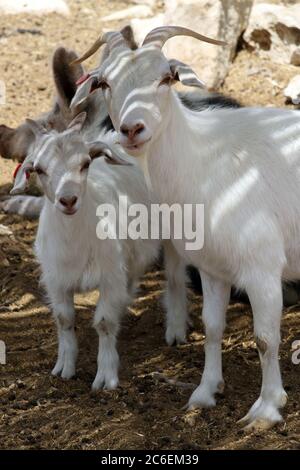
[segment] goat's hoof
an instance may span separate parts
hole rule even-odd
[[[261,419],[257,418],[259,419],[255,419],[244,427],[243,430],[246,432],[260,432],[265,431],[271,428],[279,422],[280,421],[274,421],[266,419]]]
[[[119,383],[118,377],[105,378],[101,376],[100,377],[96,377],[92,385],[92,392],[96,392],[102,389],[107,390],[113,390],[117,388]]]
[[[168,327],[166,331],[165,339],[168,346],[172,346],[177,345],[184,344],[187,342],[186,337],[186,328],[180,329],[175,329],[171,327]]]
[[[63,365],[59,364],[56,364],[54,368],[52,369],[51,374],[51,375],[56,376],[60,376],[63,368]]]
[[[214,397],[208,397],[204,400],[196,401],[189,401],[188,404],[188,411],[190,411],[203,408],[211,408],[215,406],[216,406],[216,399],[215,401]]]
[[[213,394],[212,394],[207,390],[204,387],[198,386],[191,396],[188,403],[188,410],[193,410],[199,408],[210,408],[215,406],[216,405],[216,401]]]
[[[239,420],[238,423],[243,426],[245,431],[263,431],[269,429],[278,423],[282,421],[282,417],[279,412],[277,408],[284,406],[286,399],[285,391],[282,396],[277,402],[275,406],[274,403],[266,402],[260,397],[254,404],[246,416]]]
[[[51,370],[51,375],[55,376],[60,377],[67,380],[70,379],[75,376],[76,371],[74,366],[63,366],[60,364],[56,364],[52,371]]]
[[[64,371],[64,369],[61,374],[61,378],[65,380],[68,380],[74,377],[75,375],[75,370],[68,370]]]
[[[224,381],[222,380],[217,384],[217,388],[216,393],[222,395],[224,393],[225,385]]]

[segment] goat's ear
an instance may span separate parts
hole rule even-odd
[[[127,25],[120,30],[120,31],[124,38],[127,44],[130,49],[135,50],[139,47],[138,46],[135,40],[133,30],[131,26],[129,25]]]
[[[59,47],[54,53],[53,57],[52,66],[54,80],[58,96],[59,105],[65,108],[69,108],[71,102],[76,92],[77,87],[76,83],[80,77],[84,74],[84,69],[80,64],[72,66],[69,64],[78,57],[74,51],[65,49],[64,47]]]
[[[78,106],[84,102],[89,95],[95,88],[98,82],[97,78],[94,76],[90,76],[80,84],[79,85],[70,105],[70,109],[74,111],[75,111]]]
[[[82,112],[78,114],[77,114],[69,124],[67,128],[69,130],[77,132],[80,132],[82,129],[87,116],[87,114],[86,112]]]
[[[4,158],[18,160],[19,162],[23,162],[28,154],[29,148],[32,143],[34,139],[34,135],[30,127],[26,122],[14,129],[4,125],[0,125],[0,155]]]
[[[0,125],[0,155],[4,158],[13,158],[13,153],[12,149],[13,145],[13,139],[15,135],[15,129],[13,129],[5,125]]]
[[[174,80],[179,81],[184,85],[189,86],[204,88],[206,88],[205,84],[201,81],[193,70],[187,65],[175,59],[170,59],[169,63],[171,70],[172,75]]]
[[[43,126],[41,122],[37,121],[27,118],[25,121],[25,122],[36,137],[38,137],[43,134],[45,134],[47,133],[47,129]]]
[[[130,161],[126,159],[126,157],[122,155],[120,150],[115,145],[111,146],[103,142],[99,141],[97,142],[93,142],[88,144],[90,157],[93,159],[101,157],[105,157],[107,163],[114,165],[124,165],[129,166],[133,164]]]
[[[4,124],[1,124],[0,127],[0,139],[5,138],[6,135],[12,133],[10,132],[14,132],[15,129],[9,127]]]
[[[23,163],[19,165],[20,166],[16,168],[14,176],[14,185],[11,191],[10,190],[10,194],[14,195],[17,194],[24,192],[24,191],[28,185],[30,174],[33,170],[33,160],[31,155],[25,159]]]
[[[133,30],[131,26],[127,25],[121,29],[120,32],[123,36],[128,47],[132,50],[137,50],[138,46],[135,40]],[[109,47],[110,46],[106,45],[103,51],[103,53],[101,57],[100,64],[109,56]]]

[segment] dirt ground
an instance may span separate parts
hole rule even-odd
[[[300,305],[285,309],[282,326],[281,364],[285,388],[290,398],[284,412],[284,422],[268,432],[245,434],[236,423],[243,416],[258,396],[260,385],[260,366],[252,335],[252,320],[249,306],[231,304],[228,313],[228,324],[223,345],[224,373],[226,387],[215,408],[191,413],[182,411],[191,391],[160,380],[156,373],[185,382],[198,383],[204,366],[203,329],[199,316],[202,298],[189,290],[190,309],[194,324],[187,344],[176,347],[166,347],[164,340],[164,318],[160,300],[164,285],[163,273],[154,269],[142,279],[139,296],[124,318],[122,331],[119,340],[121,386],[115,391],[102,391],[93,396],[90,386],[96,371],[97,336],[90,325],[97,295],[93,293],[75,297],[78,314],[77,331],[81,353],[79,357],[77,378],[69,381],[51,377],[49,373],[54,363],[56,354],[56,331],[50,313],[43,299],[44,294],[38,283],[39,269],[33,257],[32,249],[37,223],[20,217],[0,214],[0,223],[5,225],[12,231],[11,235],[0,235],[0,329],[0,339],[5,341],[7,346],[7,366],[0,365],[0,449],[293,449],[300,448],[299,394],[300,386],[300,365],[293,365],[291,359],[291,346],[293,341],[300,338]],[[33,117],[48,108],[52,98],[53,88],[49,66],[50,58],[56,46],[62,44],[82,52],[103,26],[114,28],[120,23],[103,24],[100,17],[127,6],[130,2],[86,0],[70,0],[72,15],[66,18],[54,14],[42,17],[16,16],[0,18],[0,79],[7,83],[7,106],[0,106],[0,122],[15,126],[26,117]],[[285,106],[282,89],[298,69],[291,66],[279,66],[261,60],[243,49],[237,56],[223,87],[223,91],[249,105],[259,104]],[[11,184],[14,163],[0,158],[0,194],[6,194]]]

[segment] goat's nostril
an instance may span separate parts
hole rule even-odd
[[[129,129],[126,125],[122,125],[120,128],[121,133],[125,135],[126,137],[129,133]]]
[[[68,198],[60,198],[60,203],[65,207],[70,209],[71,208],[76,204],[78,198],[75,196]]]
[[[138,125],[137,123],[134,130],[135,132],[135,134],[137,134],[141,133],[144,129],[145,127],[142,123],[138,123]]]
[[[139,122],[134,125],[130,127],[127,127],[129,126],[123,124],[120,128],[121,133],[125,136],[132,140],[133,139],[145,129],[145,127],[143,123],[141,122]]]
[[[76,203],[77,201],[77,197],[75,196],[74,195],[72,199],[71,197],[70,204],[72,208]]]

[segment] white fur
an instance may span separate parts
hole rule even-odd
[[[16,195],[18,196],[13,196],[5,198],[4,200],[0,201],[0,209],[6,213],[17,214],[25,216],[31,218],[38,218],[42,209],[44,202],[44,198],[39,196],[21,195]]]
[[[209,110],[197,114],[183,108],[175,95],[171,92],[162,133],[150,147],[147,156],[150,177],[153,189],[162,202],[184,202],[205,203],[205,244],[201,251],[185,251],[183,241],[173,240],[175,248],[184,259],[199,268],[203,284],[204,303],[203,318],[206,330],[206,363],[201,383],[190,398],[190,406],[212,406],[215,402],[214,396],[223,382],[221,368],[221,342],[225,321],[225,315],[231,285],[245,289],[249,296],[253,311],[255,337],[264,349],[260,354],[263,374],[263,381],[260,397],[243,422],[252,427],[267,426],[282,419],[277,409],[285,404],[286,396],[282,386],[278,361],[278,351],[280,339],[280,323],[282,304],[281,279],[300,279],[300,206],[300,176],[298,166],[300,146],[300,120],[298,112],[271,109]],[[168,182],[178,181],[176,188]],[[168,179],[162,177],[168,170]]]
[[[119,359],[116,347],[116,341],[122,315],[126,307],[132,300],[137,282],[148,266],[157,258],[161,244],[160,240],[132,240],[112,239],[100,240],[96,234],[96,227],[99,219],[96,215],[97,207],[101,204],[111,203],[118,211],[119,195],[127,195],[130,203],[140,203],[149,207],[151,202],[142,173],[137,166],[109,166],[103,158],[93,160],[87,176],[79,170],[88,156],[83,138],[76,132],[68,130],[61,134],[53,133],[39,136],[32,157],[34,164],[44,168],[47,175],[40,176],[40,182],[45,194],[45,201],[40,217],[35,246],[36,255],[40,263],[42,272],[42,281],[46,288],[58,329],[58,358],[52,373],[67,379],[75,375],[75,367],[78,351],[74,327],[75,323],[75,314],[73,297],[75,292],[83,292],[94,289],[99,289],[100,297],[94,317],[94,326],[99,336],[98,369],[93,385],[94,390],[101,388],[114,389],[118,384],[118,369]],[[185,296],[185,266],[179,259],[171,244],[166,243],[166,252],[168,279],[167,300],[167,328],[166,339],[168,344],[185,341],[187,318]],[[67,193],[71,195],[76,193],[78,197],[78,211],[73,215],[65,215],[59,203],[60,197]],[[106,134],[106,140],[111,144],[114,138],[113,134]]]
[[[189,406],[211,406],[215,404],[215,393],[223,387],[221,360],[221,343],[225,322],[225,313],[229,299],[230,285],[247,290],[254,315],[254,333],[259,347],[263,376],[260,397],[243,421],[251,427],[267,427],[282,419],[278,409],[285,405],[286,395],[282,385],[278,359],[282,302],[281,279],[293,280],[300,278],[300,172],[299,168],[300,150],[300,116],[298,111],[248,108],[238,109],[208,109],[201,112],[192,111],[183,106],[175,92],[161,80],[170,73],[170,65],[157,47],[147,45],[134,52],[123,50],[118,73],[130,78],[124,80],[110,72],[110,63],[119,53],[118,49],[99,67],[98,80],[104,77],[109,86],[104,95],[115,127],[119,132],[119,140],[129,153],[139,158],[142,169],[147,168],[152,188],[160,203],[200,203],[205,205],[204,247],[197,251],[186,251],[186,239],[173,239],[173,245],[184,261],[199,268],[203,282],[204,299],[203,316],[206,332],[206,363],[201,383],[190,398]],[[145,127],[131,141],[126,133],[122,132],[122,126],[132,130],[138,122]]]

